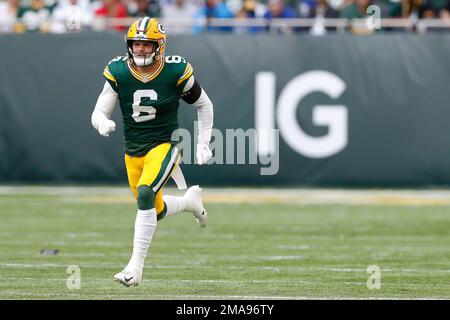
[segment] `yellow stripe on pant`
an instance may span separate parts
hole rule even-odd
[[[177,147],[172,145],[169,143],[162,143],[149,151],[145,156],[139,157],[130,156],[125,153],[125,161],[129,184],[132,190],[135,199],[137,199],[137,190],[139,186],[144,185],[151,187],[156,194],[154,207],[156,208],[157,214],[161,213],[164,209],[164,204],[162,196],[162,190],[180,159],[181,155]]]

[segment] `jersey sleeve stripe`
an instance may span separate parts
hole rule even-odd
[[[188,64],[184,73],[180,78],[177,83],[177,86],[181,84],[181,83],[187,79],[193,74],[193,70],[192,66],[188,63]]]
[[[104,70],[103,75],[108,79],[111,81],[113,81],[117,86],[117,82],[115,78],[109,71],[108,67],[107,66]]]
[[[190,71],[192,68],[191,64],[189,63],[188,63],[185,69],[184,73],[181,77],[180,79],[184,78]]]

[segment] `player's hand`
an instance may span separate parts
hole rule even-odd
[[[114,121],[110,120],[104,120],[104,121],[100,123],[98,130],[99,134],[103,136],[108,137],[110,133],[115,131],[115,127],[116,125]]]
[[[197,158],[197,162],[199,165],[203,165],[204,164],[209,160],[211,159],[212,155],[212,153],[209,147],[209,144],[207,143],[198,143],[197,146],[197,152],[196,154]]]

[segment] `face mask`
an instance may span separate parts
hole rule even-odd
[[[155,51],[152,54],[144,56],[135,56],[137,55],[133,54],[133,59],[136,66],[141,66],[139,67],[147,66],[154,62]]]

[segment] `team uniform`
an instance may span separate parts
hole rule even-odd
[[[128,55],[111,60],[102,72],[106,82],[97,102],[91,117],[92,126],[104,137],[115,131],[115,123],[110,118],[116,103],[119,102],[123,124],[125,161],[129,183],[138,207],[136,216],[133,251],[130,261],[122,271],[114,275],[114,279],[127,286],[137,286],[142,279],[144,262],[158,220],[185,211],[192,212],[199,225],[203,227],[207,225],[207,214],[201,199],[201,189],[197,186],[190,187],[182,197],[162,195],[162,189],[177,167],[181,157],[181,151],[172,139],[172,134],[178,127],[178,111],[180,98],[198,108],[199,132],[197,150],[197,164],[205,164],[212,155],[209,145],[211,134],[213,114],[212,103],[193,75],[193,68],[182,56],[164,56],[165,42],[165,32],[157,19],[145,17],[138,20],[130,28],[125,38]],[[140,73],[138,66],[143,70],[153,70],[148,74]]]
[[[164,213],[164,203],[162,199],[162,188],[169,178],[171,173],[180,159],[180,151],[171,139],[172,134],[178,127],[178,120],[177,115],[181,96],[189,78],[193,75],[193,68],[185,59],[179,56],[167,56],[160,64],[154,73],[148,76],[144,76],[135,69],[127,57],[118,57],[112,60],[105,68],[103,75],[118,95],[124,128],[125,161],[128,175],[129,183],[135,197],[137,199],[137,186],[142,185],[149,185],[156,194],[155,206],[158,216]],[[144,172],[144,163],[148,163]]]

